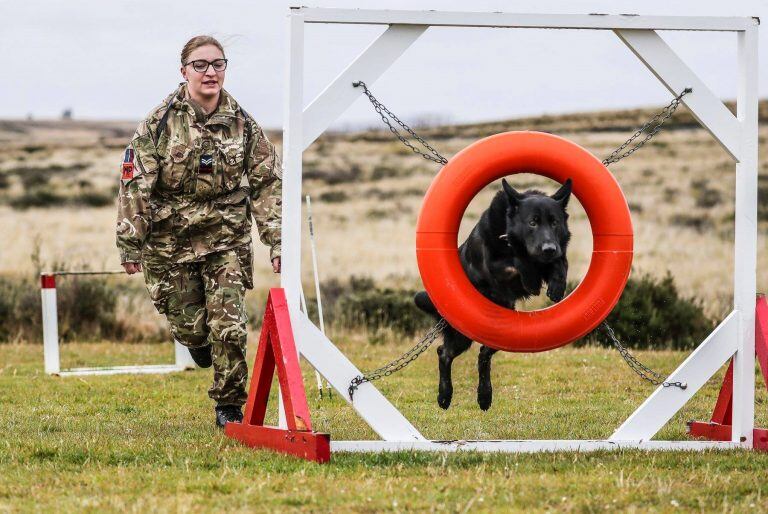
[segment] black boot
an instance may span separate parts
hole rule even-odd
[[[207,368],[211,367],[212,363],[212,352],[211,354],[212,347],[210,343],[206,345],[201,347],[193,348],[188,348],[190,354],[193,360],[198,367],[203,368]]]
[[[215,406],[216,420],[216,425],[221,428],[223,428],[227,422],[242,422],[243,416],[240,406],[230,405]]]

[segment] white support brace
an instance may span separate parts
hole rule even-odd
[[[305,314],[297,310],[289,310],[299,352],[338,392],[340,397],[344,398],[351,405],[379,436],[386,440],[397,441],[423,441],[424,437],[420,433],[371,383],[363,383],[354,394],[354,401],[350,402],[347,390],[353,378],[362,374],[360,370],[319,330]]]
[[[303,128],[303,149],[307,148],[362,94],[362,88],[354,88],[351,83],[361,80],[369,85],[374,83],[392,64],[402,54],[425,32],[427,26],[401,25],[392,25],[374,41],[330,84],[304,109]]]
[[[648,441],[659,431],[736,351],[736,340],[738,329],[738,316],[736,310],[730,314],[724,320],[704,341],[665,381],[670,382],[683,382],[688,385],[685,390],[675,387],[667,387],[659,386],[654,392],[614,433],[609,440],[614,441]]]
[[[690,110],[695,118],[737,162],[740,156],[741,128],[736,118],[720,100],[677,55],[654,30],[633,30],[623,29],[614,31],[617,35],[664,85],[675,96],[689,86],[694,90],[681,100]]]

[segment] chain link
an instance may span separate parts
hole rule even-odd
[[[683,390],[687,389],[687,383],[683,382],[670,382],[664,381],[662,375],[643,364],[627,350],[619,340],[614,331],[607,322],[603,321],[602,326],[618,351],[631,369],[640,377],[656,386],[661,385],[664,387],[677,387]]]
[[[444,165],[448,162],[442,155],[374,97],[363,81],[357,81],[351,84],[355,87],[361,87],[376,111],[392,133],[406,146],[425,159]],[[629,156],[642,147],[656,135],[664,124],[674,113],[679,106],[683,97],[692,92],[692,88],[686,88],[665,107],[637,130],[634,134],[602,161],[606,167]],[[351,382],[348,391],[351,401],[356,389],[365,382],[370,382],[390,375],[404,368],[426,351],[446,326],[447,322],[442,318],[413,348],[395,360],[369,373],[355,377]],[[660,374],[640,362],[618,339],[612,328],[605,320],[602,325],[614,345],[628,365],[639,377],[657,386],[687,388],[687,382],[666,382]],[[390,118],[430,152],[426,153],[409,142],[391,122]],[[646,133],[644,138],[625,151],[642,133]]]
[[[350,401],[353,400],[354,393],[360,385],[366,382],[371,382],[390,375],[403,369],[425,352],[443,331],[448,323],[442,317],[424,336],[418,343],[404,354],[393,361],[371,372],[355,377],[351,382],[348,391]]]
[[[364,93],[368,98],[375,110],[389,129],[401,142],[415,153],[426,159],[443,165],[447,163],[447,159],[444,157],[411,129],[408,125],[403,122],[385,106],[374,97],[363,81],[359,81],[352,83],[353,87],[362,87]],[[430,153],[426,153],[416,147],[406,138],[402,135],[398,129],[390,122],[390,118],[402,129],[421,144]]]
[[[681,99],[687,94],[692,92],[692,88],[686,88],[670,102],[670,104],[664,108],[636,131],[630,138],[617,148],[606,158],[601,162],[607,166],[629,156],[642,147],[656,135],[664,124],[673,114],[681,103]],[[645,137],[625,152],[621,153],[636,139],[645,132]]]

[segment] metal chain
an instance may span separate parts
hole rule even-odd
[[[614,345],[628,365],[638,376],[656,386],[661,385],[664,387],[677,387],[683,390],[687,388],[687,382],[670,382],[664,381],[662,375],[643,364],[635,357],[628,350],[618,339],[614,331],[607,322],[603,321],[601,325],[604,328]]]
[[[361,87],[376,111],[392,133],[406,146],[425,159],[444,165],[448,162],[443,156],[375,98],[362,80],[351,84],[355,87]],[[629,156],[642,147],[656,135],[664,124],[674,113],[679,106],[683,97],[692,92],[692,88],[686,88],[665,107],[637,130],[634,134],[602,161],[606,167]],[[419,343],[399,358],[372,372],[354,378],[349,387],[350,401],[356,389],[363,383],[373,381],[403,369],[425,351],[437,337],[447,323],[442,318],[424,337]],[[687,382],[663,382],[663,376],[643,364],[619,341],[612,328],[605,320],[602,325],[618,351],[631,369],[643,379],[657,386],[687,388]],[[393,119],[398,125],[415,139],[432,154],[425,153],[411,144],[388,119]],[[645,132],[646,136],[629,149],[623,151]]]
[[[360,385],[366,382],[371,382],[390,375],[403,369],[416,359],[429,348],[436,338],[440,335],[448,323],[442,317],[424,336],[417,344],[401,356],[387,364],[371,372],[355,377],[350,383],[348,390],[350,401],[353,400],[354,393]]]
[[[656,135],[664,124],[673,114],[681,102],[681,99],[687,94],[692,92],[692,88],[686,88],[670,102],[670,104],[664,108],[636,131],[630,138],[617,148],[606,158],[602,162],[606,167],[630,155],[642,147]],[[646,136],[627,151],[621,154],[633,141],[646,131]]]
[[[426,159],[443,165],[449,162],[442,155],[411,129],[408,125],[403,122],[385,106],[374,97],[363,81],[358,81],[353,83],[353,87],[362,87],[364,93],[368,98],[375,110],[389,129],[401,142],[415,153]],[[391,123],[389,117],[397,124],[430,152],[426,153],[416,147],[406,138],[402,135],[398,129]]]

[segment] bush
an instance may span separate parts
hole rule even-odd
[[[352,328],[363,328],[375,332],[384,329],[389,329],[408,335],[427,330],[434,324],[434,320],[416,307],[412,299],[417,290],[385,288],[378,287],[371,278],[351,276],[348,282],[342,282],[335,278],[321,283],[321,289],[325,324]],[[317,319],[316,299],[308,296],[307,303],[310,319]]]
[[[323,193],[319,195],[319,199],[324,202],[329,203],[339,203],[347,201],[350,198],[344,190],[330,190]]]
[[[23,209],[34,207],[48,207],[62,205],[66,201],[65,197],[55,192],[47,187],[39,187],[26,191],[18,197],[11,198],[9,202],[12,208]]]
[[[663,349],[689,350],[696,347],[714,328],[714,323],[705,315],[700,302],[692,297],[687,298],[680,295],[672,277],[669,273],[664,278],[658,279],[648,275],[630,279],[618,303],[606,320],[613,329],[621,342],[628,347],[638,349]],[[613,346],[611,341],[603,329],[598,328],[577,344],[597,343],[604,346]]]

